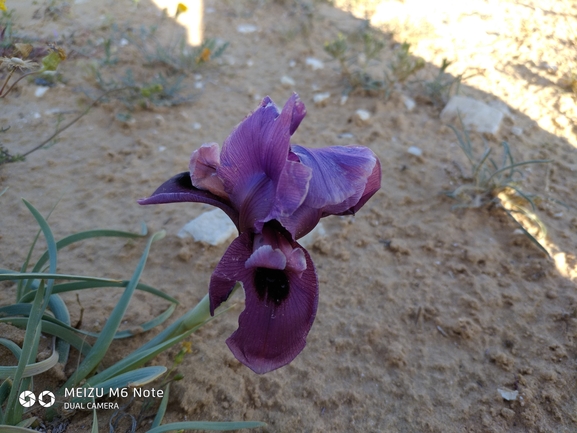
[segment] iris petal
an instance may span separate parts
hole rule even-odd
[[[164,183],[148,198],[138,200],[138,204],[145,205],[184,202],[196,202],[209,204],[217,207],[223,210],[231,219],[235,225],[239,228],[239,215],[237,211],[227,199],[217,196],[208,191],[195,188],[192,184],[189,172],[183,172],[173,177]]]
[[[224,190],[224,186],[222,180],[217,175],[217,169],[220,164],[220,152],[218,143],[204,144],[198,149],[193,152],[189,165],[190,175],[193,186],[197,188],[206,190],[222,198],[228,199],[228,196]]]
[[[268,298],[262,299],[260,290],[255,285],[254,273],[247,279],[242,280],[246,296],[246,306],[239,318],[239,328],[227,340],[227,345],[238,360],[250,368],[255,372],[261,374],[277,369],[289,363],[302,351],[306,344],[306,338],[312,326],[316,314],[318,303],[318,282],[313,264],[308,253],[294,241],[293,248],[299,248],[303,251],[306,262],[306,268],[300,277],[296,272],[285,271],[289,286],[288,294],[278,303]]]
[[[309,191],[304,204],[310,207],[320,209],[326,214],[337,214],[343,212],[356,205],[363,195],[368,180],[372,173],[377,162],[377,158],[371,150],[361,146],[335,146],[318,149],[309,149],[294,145],[292,150],[299,158],[304,165],[312,168],[313,174],[309,187]]]
[[[304,105],[296,94],[289,99],[280,113],[269,97],[265,98],[259,107],[241,123],[237,127],[224,142],[217,172],[231,201],[240,212],[240,231],[251,230],[259,231],[265,222],[275,218],[279,214],[288,214],[303,202],[308,190],[308,179],[310,171],[297,162],[288,160],[291,135],[300,123],[306,112]],[[286,187],[288,182],[293,189],[289,192]]]

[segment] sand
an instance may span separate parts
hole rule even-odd
[[[36,230],[34,220],[21,201],[24,197],[45,215],[58,203],[49,220],[56,238],[99,227],[138,231],[142,220],[151,233],[164,229],[168,236],[153,245],[142,281],[179,299],[178,316],[204,297],[211,274],[229,243],[210,247],[176,235],[186,222],[211,208],[196,203],[143,207],[135,203],[172,175],[186,170],[190,153],[204,142],[223,142],[233,128],[268,94],[280,106],[296,90],[309,110],[292,141],[310,147],[358,143],[369,147],[380,157],[383,173],[382,188],[355,217],[329,217],[322,221],[327,233],[309,248],[320,282],[319,309],[305,349],[289,366],[258,376],[234,359],[224,341],[236,329],[242,302],[191,336],[192,352],[177,369],[185,378],[173,384],[166,422],[189,420],[259,420],[267,423],[266,432],[577,432],[577,386],[575,368],[577,349],[577,225],[575,193],[577,162],[576,95],[563,87],[572,67],[575,72],[577,4],[569,2],[507,1],[435,2],[435,7],[415,1],[355,2],[359,8],[300,1],[204,1],[205,36],[230,43],[221,57],[187,73],[179,96],[191,98],[181,105],[129,109],[114,97],[100,104],[59,136],[51,147],[30,154],[25,161],[0,166],[0,215],[0,268],[19,269]],[[99,94],[92,70],[99,69],[106,80],[120,80],[130,68],[136,80],[150,80],[158,72],[171,76],[166,65],[145,65],[144,54],[126,37],[160,22],[160,9],[148,0],[131,1],[7,2],[15,10],[14,31],[39,45],[55,39],[70,57],[60,65],[63,80],[37,98],[35,83],[24,80],[0,104],[0,126],[11,126],[0,140],[14,154],[34,147],[77,115]],[[472,172],[452,130],[439,119],[445,100],[432,98],[423,84],[437,76],[443,57],[453,62],[447,71],[453,78],[464,74],[458,93],[492,105],[506,113],[497,134],[471,134],[478,156],[483,152],[483,140],[499,154],[501,141],[508,141],[516,161],[550,159],[550,163],[522,167],[522,190],[539,196],[536,213],[549,230],[543,242],[551,257],[541,252],[497,204],[455,209],[457,202],[442,193],[465,183]],[[325,53],[322,46],[340,33],[354,36],[367,27],[366,15],[386,44],[372,71],[385,71],[402,42],[411,42],[411,52],[424,59],[426,67],[393,88],[389,95],[352,93],[342,106],[343,82],[338,64]],[[144,248],[144,241],[108,240],[85,242],[59,255],[59,272],[129,279]],[[121,294],[114,289],[64,295],[75,324],[83,307],[82,329],[98,332]],[[121,327],[126,330],[162,312],[168,306],[149,295],[136,293]],[[157,331],[114,343],[105,362],[110,365],[150,338]],[[79,411],[68,416],[67,432],[86,431],[91,426],[91,411]],[[175,41],[183,30],[168,17],[159,28],[160,41]],[[1,283],[0,306],[14,302],[14,285]],[[55,372],[47,372],[36,384],[55,387],[63,382]],[[170,366],[179,346],[156,358],[152,364]],[[100,430],[106,432],[113,410],[98,411]],[[106,40],[111,40],[111,64],[104,65]],[[324,67],[316,70],[306,63],[309,57],[323,61]],[[321,105],[312,100],[318,93],[331,93]],[[369,120],[361,121],[355,113],[360,109],[370,112]],[[506,400],[500,390],[518,392],[514,400]],[[239,26],[254,26],[255,32],[239,33]],[[420,157],[407,152],[412,145],[423,151]],[[71,374],[77,361],[74,356],[64,373]],[[22,335],[3,327],[2,336]],[[125,411],[138,413],[139,400]],[[14,360],[1,351],[3,365]],[[137,431],[146,431],[147,421]]]

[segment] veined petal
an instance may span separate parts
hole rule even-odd
[[[227,340],[227,345],[238,360],[259,374],[265,373],[281,367],[291,362],[302,350],[306,344],[306,338],[312,326],[318,306],[318,282],[313,264],[308,253],[297,243],[293,241],[293,248],[302,250],[306,261],[306,268],[300,276],[295,272],[289,270],[281,271],[272,269],[270,274],[266,275],[266,279],[260,278],[258,273],[262,268],[253,269],[250,277],[243,281],[246,298],[246,306],[239,318],[239,328]],[[288,285],[285,293],[281,293],[281,299],[271,298],[261,285],[275,281]]]
[[[313,173],[310,181],[308,194],[303,204],[309,207],[319,209],[326,215],[342,213],[356,207],[365,192],[370,177],[373,185],[376,184],[380,185],[380,169],[373,175],[375,167],[378,163],[378,159],[370,149],[362,146],[335,146],[318,149],[308,149],[294,144],[291,149],[299,158],[302,163],[311,168]]]
[[[228,196],[224,190],[224,186],[222,180],[217,175],[217,169],[220,164],[220,151],[218,143],[208,143],[203,145],[192,153],[189,165],[190,175],[193,186],[199,189],[207,190],[216,195],[223,198],[228,199]]]
[[[283,270],[286,268],[287,262],[287,258],[280,249],[274,249],[269,245],[263,245],[254,251],[247,261],[245,263],[245,268],[255,268],[260,267],[272,269]]]
[[[197,202],[209,204],[217,207],[223,210],[231,219],[235,225],[239,228],[239,214],[228,200],[217,196],[208,191],[203,190],[196,188],[192,185],[189,172],[183,172],[173,177],[164,183],[148,198],[138,200],[139,204],[144,205],[183,202]]]
[[[238,126],[224,142],[220,158],[220,165],[217,169],[217,174],[224,184],[224,188],[236,208],[240,210],[241,232],[248,229],[259,230],[263,223],[273,218],[277,214],[298,207],[306,194],[307,182],[300,180],[305,169],[294,162],[287,163],[290,144],[290,137],[306,113],[304,105],[295,93],[287,102],[280,113],[270,98],[265,98],[257,109],[242,122]],[[292,178],[296,192],[288,193],[278,188],[282,177],[284,186]],[[299,173],[299,178],[285,174],[285,170]],[[283,196],[275,197],[279,191]],[[258,196],[258,203],[253,200]]]
[[[244,286],[245,281],[250,281],[253,273],[253,268],[247,269],[244,265],[253,252],[252,241],[252,234],[245,232],[239,235],[230,245],[212,274],[209,287],[210,312],[212,316],[215,310],[220,304],[228,299],[237,281],[242,281]]]
[[[347,215],[354,214],[381,188],[381,165],[379,160],[377,157],[377,162],[373,169],[373,170],[367,181],[364,192],[359,200],[355,205],[343,212],[339,213],[330,213],[330,209],[324,211],[322,216],[335,215]]]

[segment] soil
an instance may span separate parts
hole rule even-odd
[[[135,83],[150,82],[159,72],[168,80],[184,77],[175,98],[155,104],[129,101],[126,93],[109,95],[47,147],[27,155],[26,160],[0,166],[0,223],[0,268],[19,270],[38,227],[20,198],[27,199],[45,216],[56,205],[48,221],[57,239],[82,230],[109,228],[138,232],[143,221],[151,234],[164,228],[168,236],[153,244],[142,280],[180,300],[174,318],[192,308],[206,293],[210,276],[228,245],[209,246],[176,236],[183,224],[211,208],[196,203],[140,207],[135,200],[150,195],[164,180],[187,169],[190,153],[204,142],[223,142],[230,132],[268,94],[281,107],[294,90],[299,93],[308,111],[292,142],[312,147],[358,143],[370,147],[380,158],[383,174],[382,189],[353,217],[329,217],[322,221],[327,234],[309,247],[321,283],[318,314],[303,351],[289,366],[258,376],[236,360],[225,345],[243,308],[242,295],[234,308],[191,335],[192,351],[177,369],[185,378],[173,384],[166,422],[189,420],[259,420],[267,423],[266,432],[577,432],[577,217],[575,213],[577,156],[576,95],[570,91],[571,70],[577,71],[577,3],[569,1],[407,1],[311,3],[304,1],[204,1],[204,37],[230,43],[220,57],[190,66],[162,64],[153,39],[140,40],[141,31],[158,24],[157,44],[174,48],[184,29],[150,1],[6,1],[14,10],[14,33],[38,46],[55,41],[69,56],[58,68],[62,78],[39,98],[37,82],[23,80],[0,103],[0,126],[11,128],[0,136],[1,143],[12,153],[22,153],[36,146],[83,111],[102,91],[95,72],[119,85],[129,69]],[[524,176],[517,187],[536,196],[536,213],[547,229],[546,238],[534,233],[550,256],[539,249],[497,202],[455,209],[460,202],[442,194],[470,181],[471,168],[452,129],[439,120],[449,94],[429,92],[444,58],[452,62],[444,78],[462,95],[493,105],[505,113],[499,131],[493,135],[470,133],[478,157],[488,145],[500,159],[501,142],[506,140],[516,161],[552,160],[518,167]],[[324,44],[344,34],[357,54],[368,25],[368,17],[374,33],[386,45],[368,69],[378,80],[396,59],[402,42],[409,42],[411,54],[424,58],[424,68],[384,92],[352,92],[342,105],[345,86],[339,65],[324,50]],[[58,272],[129,279],[142,253],[145,240],[90,240],[60,253]],[[120,289],[64,294],[74,325],[82,318],[81,328],[98,332],[121,295]],[[128,330],[161,313],[168,305],[140,291],[134,297],[121,327]],[[149,339],[157,330],[113,343],[105,364],[112,364]],[[67,432],[87,431],[92,423],[92,411],[69,413]],[[35,382],[35,388],[61,385],[62,375],[51,371]],[[1,283],[0,306],[14,302],[14,284]],[[180,347],[159,355],[152,364],[170,366]],[[98,411],[100,431],[108,431],[113,410]],[[22,333],[4,325],[0,333],[21,343]],[[324,62],[317,70],[306,62],[310,57]],[[313,101],[319,93],[331,93],[321,104]],[[0,352],[3,366],[13,362],[6,352]],[[78,359],[73,357],[64,374],[71,374]],[[364,121],[355,112],[366,109],[371,116]],[[421,156],[408,152],[411,146],[421,149]]]

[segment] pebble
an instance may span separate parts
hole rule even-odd
[[[312,57],[308,57],[306,60],[306,65],[310,66],[313,70],[317,70],[325,68],[324,67],[324,63],[320,60]]]
[[[38,86],[35,91],[35,96],[39,98],[43,96],[49,89],[49,87],[42,86]]]
[[[196,242],[203,242],[212,245],[219,245],[223,243],[232,236],[237,233],[236,227],[225,213],[219,209],[215,209],[204,213],[189,222],[177,233],[180,238],[192,236]]]
[[[257,31],[258,29],[256,26],[248,24],[245,24],[237,26],[237,30],[239,33],[246,34],[253,33]]]
[[[502,389],[498,388],[498,391],[503,399],[509,401],[513,401],[517,399],[519,392],[516,390]]]
[[[357,110],[356,111],[356,115],[358,116],[360,120],[365,121],[369,120],[371,116],[371,113],[368,111],[363,109],[359,109]]]
[[[418,147],[414,146],[410,146],[407,150],[408,153],[415,156],[420,157],[423,155],[423,150]]]
[[[193,128],[193,129],[197,130],[201,129],[202,125],[200,123],[196,122],[194,122],[192,126]]]
[[[521,136],[523,133],[523,129],[519,127],[513,126],[511,129],[511,133],[516,136]]]
[[[415,107],[416,106],[416,102],[411,98],[405,95],[403,95],[402,98],[402,100],[404,104],[408,111],[412,111]]]
[[[327,102],[331,95],[327,92],[328,93],[321,93],[314,95],[313,100],[314,104],[318,106],[322,106],[326,105]]]
[[[296,83],[292,77],[288,76],[285,75],[281,77],[281,84],[285,87],[290,88],[295,86],[296,84]]]

